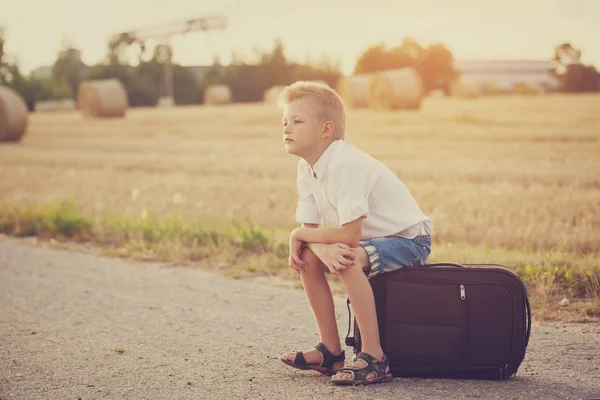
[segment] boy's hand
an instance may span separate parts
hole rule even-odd
[[[328,268],[332,274],[339,275],[341,271],[354,266],[355,255],[351,247],[343,243],[338,243],[336,244],[319,246],[315,248],[314,252]]]
[[[304,247],[304,242],[296,239],[293,233],[290,236],[290,242],[289,246],[290,250],[290,255],[288,261],[290,267],[295,270],[299,273],[304,272],[304,268],[306,265],[306,263],[300,259],[300,253]]]

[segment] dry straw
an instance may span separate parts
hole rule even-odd
[[[338,82],[336,90],[344,102],[345,106],[352,108],[363,108],[368,106],[368,102],[369,90],[370,90],[374,75],[372,74],[360,74],[347,77],[342,77]]]
[[[14,90],[6,87],[0,87],[0,141],[20,141],[26,131],[28,122],[28,109],[26,104],[22,97]]]
[[[229,87],[225,85],[211,85],[206,88],[204,92],[204,104],[211,105],[224,104],[231,103],[232,98],[231,91]]]
[[[369,93],[368,100],[369,107],[374,109],[395,110],[405,109],[414,110],[419,109],[424,95],[422,79],[419,74],[415,69],[407,67],[395,70],[390,70],[378,72],[373,79]]]
[[[123,84],[117,79],[108,79],[104,80],[85,81],[80,84],[77,96],[78,106],[84,116],[99,118],[122,117],[125,115],[128,108],[128,103],[127,92]]]

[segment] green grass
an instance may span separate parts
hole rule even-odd
[[[89,238],[92,231],[92,220],[77,213],[77,211],[74,203],[69,201],[63,201],[57,204],[45,205],[37,207],[24,209],[20,208],[5,208],[0,211],[0,232],[19,237],[35,236],[42,237],[52,237],[76,239],[80,239]]]
[[[0,207],[0,233],[18,237],[35,236],[44,239],[54,239],[66,242],[89,242],[101,247],[105,255],[138,259],[186,263],[202,263],[203,267],[215,269],[230,277],[238,279],[256,276],[271,276],[298,280],[296,273],[287,266],[288,244],[281,239],[287,237],[287,233],[266,229],[249,224],[243,226],[236,224],[216,228],[204,226],[201,221],[188,220],[176,215],[160,216],[151,214],[139,216],[112,214],[105,214],[92,217],[80,214],[75,203],[70,200],[36,207]],[[511,250],[461,244],[435,243],[428,262],[450,261],[460,263],[494,263],[504,265],[513,270],[526,284],[536,312],[553,319],[557,311],[558,301],[564,297],[581,300],[580,317],[600,317],[600,269],[599,254],[582,255],[557,252],[537,252],[525,249]],[[335,293],[341,293],[343,289],[335,277],[329,277]]]

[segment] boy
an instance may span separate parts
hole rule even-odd
[[[345,110],[342,100],[334,90],[325,85],[301,81],[285,87],[278,102],[283,109],[283,135],[286,151],[299,157],[297,181],[299,196],[295,220],[303,225],[291,232],[289,264],[300,276],[319,329],[320,343],[308,352],[291,352],[280,357],[285,364],[300,369],[312,369],[331,376],[333,384],[352,385],[392,381],[388,361],[381,348],[373,293],[368,278],[406,266],[418,266],[424,264],[430,252],[432,225],[431,219],[424,215],[408,190],[395,174],[380,162],[344,141],[345,123]],[[351,301],[362,339],[362,350],[351,367],[343,368],[345,355],[341,348],[336,322],[333,298],[324,272],[339,276]],[[322,218],[330,227],[320,227]]]

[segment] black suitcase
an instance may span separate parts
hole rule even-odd
[[[374,293],[382,348],[389,359],[392,374],[396,377],[423,377],[488,379],[503,380],[515,374],[524,358],[531,331],[531,318],[530,307],[525,285],[515,273],[503,266],[492,264],[471,264],[438,263],[406,268],[376,276],[370,280]],[[354,319],[354,337],[350,337],[351,313],[348,299],[349,323],[346,345],[354,347],[355,354],[361,351],[360,331]]]

